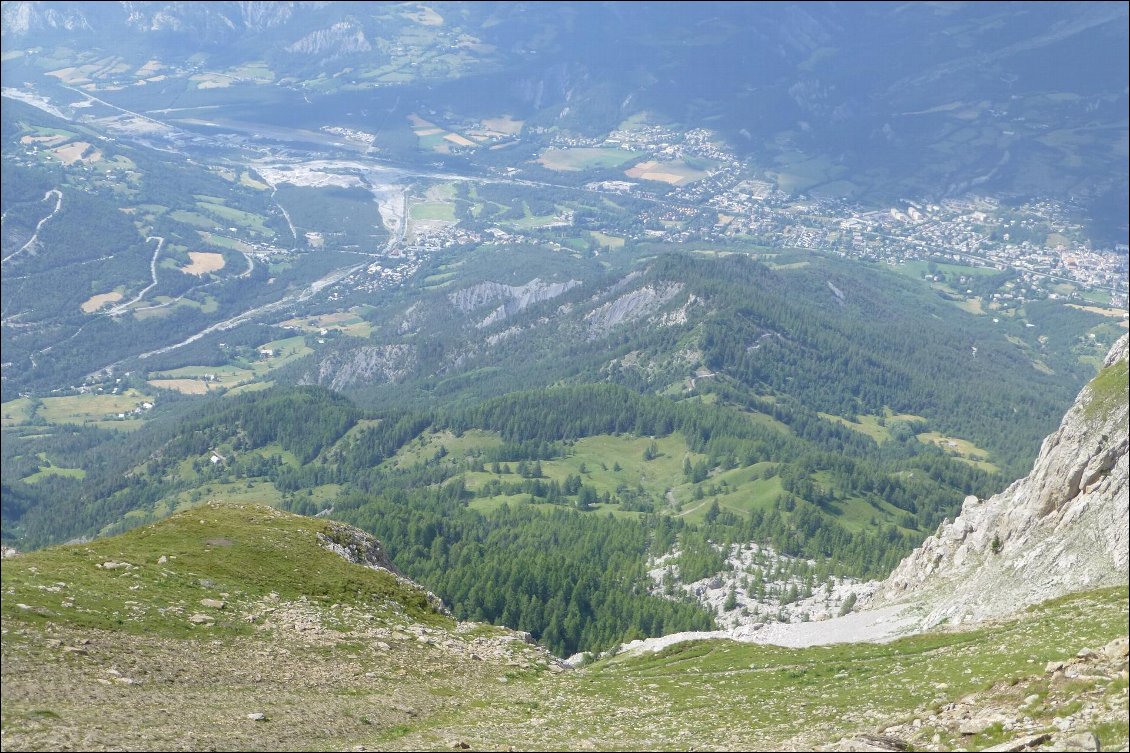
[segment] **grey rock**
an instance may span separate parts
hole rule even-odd
[[[876,752],[907,751],[911,749],[909,744],[901,739],[885,735],[862,734],[849,738],[844,738],[826,749],[833,751],[844,751],[864,753]]]
[[[266,721],[267,718],[265,713],[259,712],[253,712],[247,714],[247,719],[254,721]]]
[[[975,735],[980,734],[989,728],[995,721],[985,718],[974,718],[961,722],[958,732],[962,735]]]
[[[371,383],[393,383],[405,378],[416,367],[417,357],[415,347],[405,344],[386,344],[388,345],[365,346],[327,355],[318,365],[315,380],[317,384],[324,385],[336,390],[340,390],[356,384]]]
[[[313,31],[287,47],[287,52],[311,55],[319,55],[327,51],[332,51],[337,55],[352,53],[368,52],[372,49],[360,26],[350,22],[338,22],[326,28]]]
[[[1102,653],[1109,658],[1116,660],[1122,658],[1126,658],[1130,652],[1130,639],[1123,637],[1112,640],[1102,648]]]
[[[200,601],[201,605],[208,608],[223,610],[226,606],[226,602],[222,600],[207,598]]]
[[[206,624],[214,622],[214,618],[204,614],[197,613],[192,615],[188,618],[189,622],[200,625],[201,624]]]
[[[1055,741],[1055,746],[1057,750],[1064,751],[1101,751],[1101,743],[1095,734],[1091,732],[1085,732]]]
[[[1033,748],[1046,742],[1051,738],[1051,734],[1047,733],[1042,733],[1014,739],[1010,741],[993,746],[984,749],[984,753],[1018,753]]]
[[[584,317],[589,330],[589,339],[595,339],[606,335],[618,326],[638,320],[656,313],[663,305],[670,301],[684,289],[682,283],[669,283],[657,287],[648,285],[622,295],[594,309]]]

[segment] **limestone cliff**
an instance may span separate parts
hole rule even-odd
[[[1026,606],[1078,590],[1128,583],[1128,566],[1128,480],[1127,336],[1123,336],[1109,352],[1100,375],[1083,389],[1056,432],[1046,438],[1031,473],[988,500],[967,497],[958,518],[944,524],[896,568],[867,605],[870,609],[895,603],[911,605],[920,615],[924,629],[943,622],[952,624],[1006,614]]]

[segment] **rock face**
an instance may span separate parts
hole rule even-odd
[[[564,282],[548,282],[536,277],[521,286],[512,286],[490,281],[484,282],[450,294],[449,299],[458,310],[464,313],[469,313],[484,306],[499,301],[503,301],[475,326],[481,329],[502,321],[524,310],[530,306],[557,297],[581,284],[579,280],[570,279]]]
[[[318,55],[331,51],[338,55],[371,51],[371,44],[366,40],[363,30],[358,26],[349,22],[339,22],[327,28],[317,30],[306,35],[286,48],[288,52],[300,53],[310,55]]]
[[[338,390],[359,384],[396,382],[408,376],[417,365],[416,351],[412,346],[404,344],[390,344],[386,345],[364,346],[342,352],[331,353],[320,361],[314,382]]]
[[[957,519],[945,523],[898,566],[867,604],[870,609],[896,603],[913,604],[922,614],[923,629],[948,621],[952,624],[1006,614],[1032,604],[1078,590],[1126,584],[1130,573],[1127,529],[1130,503],[1128,481],[1127,336],[1122,336],[1107,356],[1102,374],[1083,389],[1056,432],[1046,438],[1031,473],[987,501],[968,496]]]
[[[664,283],[655,286],[647,285],[622,295],[600,306],[587,314],[584,318],[588,328],[588,336],[590,340],[609,334],[615,327],[638,320],[655,313],[684,289],[682,283]]]

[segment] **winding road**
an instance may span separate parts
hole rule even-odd
[[[46,202],[53,194],[56,198],[56,204],[52,212],[40,220],[37,225],[32,237],[19,249],[6,257],[0,259],[0,263],[6,262],[23,252],[34,246],[38,239],[38,235],[44,225],[57,214],[61,207],[62,201],[62,193],[56,189],[50,189],[45,194],[42,200]]]
[[[165,241],[164,237],[154,236],[148,236],[145,241],[157,240],[157,246],[151,260],[151,274],[152,282],[132,299],[122,304],[115,306],[107,312],[107,315],[112,316],[120,315],[128,311],[129,307],[143,298],[151,289],[157,285],[157,261],[161,250]]]

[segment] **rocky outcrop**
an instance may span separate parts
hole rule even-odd
[[[1130,518],[1130,489],[1128,481],[1127,335],[1111,349],[1101,374],[1085,387],[1055,433],[1046,438],[1031,473],[988,501],[968,496],[957,519],[946,522],[898,566],[867,605],[909,604],[920,613],[924,629],[945,622],[953,624],[1010,613],[1026,606],[1075,591],[1127,583],[1130,574],[1127,525]]]
[[[349,561],[372,569],[386,570],[398,576],[403,575],[392,563],[379,540],[363,531],[352,526],[331,522],[329,534],[317,533],[317,539],[321,545]]]
[[[535,277],[521,286],[512,286],[490,281],[483,282],[450,294],[449,299],[458,310],[466,314],[499,301],[503,302],[495,308],[482,320],[476,324],[476,328],[484,328],[504,320],[537,303],[555,298],[580,285],[580,281],[572,279],[564,282],[548,282]]]
[[[429,604],[435,611],[450,616],[450,611],[439,597],[407,578],[395,567],[385,551],[381,542],[369,534],[352,526],[338,523],[331,523],[329,532],[316,534],[320,545],[351,562],[375,570],[382,570],[391,573],[401,583],[424,592]]]
[[[76,9],[66,9],[62,10],[46,7],[42,3],[28,2],[3,3],[2,12],[2,32],[5,37],[11,36],[17,37],[47,30],[90,31],[91,27],[84,14]]]
[[[372,47],[365,37],[363,30],[354,23],[342,21],[334,24],[327,28],[317,30],[304,36],[287,47],[288,52],[311,55],[319,55],[331,50],[336,55],[370,51]]]
[[[655,285],[647,285],[630,292],[625,293],[593,310],[584,317],[588,329],[589,339],[595,339],[607,335],[616,327],[654,314],[683,290],[682,283],[663,283]]]
[[[342,352],[331,354],[322,359],[318,366],[315,383],[337,390],[364,383],[389,383],[398,381],[408,376],[417,364],[416,354],[413,347],[405,344],[389,344],[373,346],[365,346]]]

